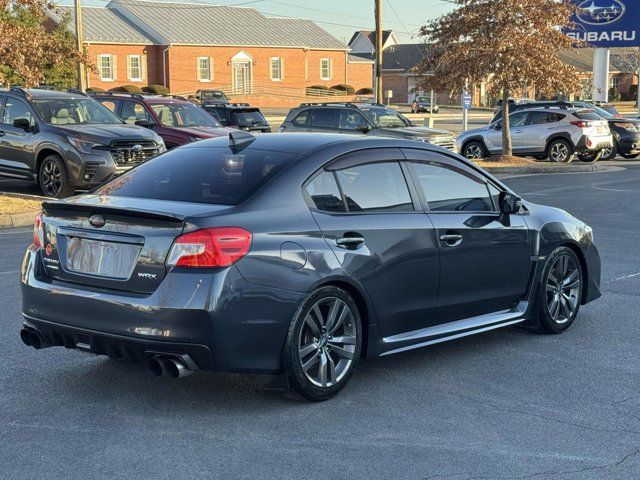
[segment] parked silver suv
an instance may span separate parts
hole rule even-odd
[[[539,159],[547,158],[554,162],[569,162],[576,156],[583,162],[592,162],[599,159],[603,149],[612,147],[613,141],[608,122],[600,117],[595,111],[588,109],[573,109],[539,108],[514,112],[510,116],[510,127],[514,155],[529,156]],[[478,159],[502,153],[502,121],[500,120],[487,126],[462,133],[457,139],[457,146],[462,155],[470,159]]]
[[[357,103],[302,103],[299,108],[292,108],[277,132],[319,132],[361,134],[410,139],[426,142],[455,151],[455,135],[450,131],[417,126],[393,109],[381,104]]]

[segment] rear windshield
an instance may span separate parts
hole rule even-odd
[[[237,205],[249,197],[256,191],[270,178],[297,159],[299,155],[279,152],[247,149],[235,154],[229,148],[215,147],[193,147],[170,151],[142,164],[99,188],[95,193],[102,195],[225,205]]]
[[[593,110],[582,110],[574,113],[575,117],[581,120],[602,120],[602,117],[599,115]]]
[[[232,112],[233,119],[234,119],[236,124],[242,126],[248,126],[261,125],[266,123],[265,119],[259,110],[248,110],[244,111],[236,111]]]

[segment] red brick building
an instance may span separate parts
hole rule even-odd
[[[89,55],[95,62],[98,72],[88,72],[88,86],[107,90],[118,86],[158,84],[167,86],[173,94],[189,94],[201,89],[222,89],[236,101],[248,101],[261,106],[296,104],[305,96],[307,88],[315,86],[331,87],[343,84],[352,86],[356,91],[372,87],[372,61],[349,55],[349,48],[310,20],[264,16],[253,8],[220,6],[185,2],[175,3],[132,0],[113,0],[104,7],[87,7],[83,9],[84,39]]]

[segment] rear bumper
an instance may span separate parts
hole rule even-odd
[[[29,249],[25,255],[21,280],[23,316],[26,324],[42,330],[52,345],[65,345],[65,338],[73,340],[71,347],[77,348],[79,335],[89,335],[92,353],[109,355],[110,345],[133,352],[133,360],[143,361],[147,350],[190,354],[200,369],[210,370],[270,373],[281,371],[281,354],[290,322],[304,294],[247,283],[235,267],[223,269],[194,271],[175,269],[169,272],[153,295],[144,295],[89,287],[52,279],[45,274],[39,252]]]
[[[634,154],[640,153],[640,134],[630,134],[619,137],[618,142],[619,152],[623,154],[636,155]]]
[[[613,138],[611,135],[599,136],[591,136],[583,135],[576,144],[575,150],[577,154],[599,151],[613,146]]]

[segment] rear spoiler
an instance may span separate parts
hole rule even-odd
[[[57,212],[78,212],[92,214],[98,213],[103,214],[119,215],[178,223],[182,223],[189,217],[186,215],[181,215],[172,213],[151,211],[140,209],[122,208],[98,205],[88,205],[69,203],[62,201],[45,201],[42,203],[43,211],[47,214],[51,214]]]

